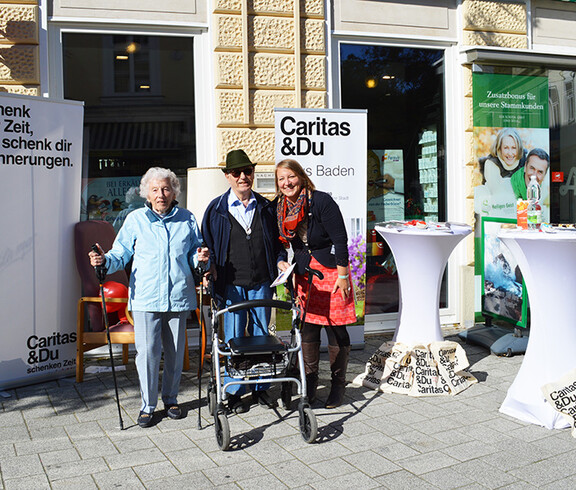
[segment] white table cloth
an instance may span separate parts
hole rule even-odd
[[[394,256],[399,278],[400,296],[399,316],[393,340],[409,345],[422,344],[443,340],[439,316],[439,302],[442,277],[449,257],[457,244],[471,232],[472,228],[467,225],[450,224],[450,230],[421,229],[414,227],[387,227],[383,224],[377,224],[375,228],[387,242]]]
[[[558,380],[562,375],[576,367],[576,232],[563,230],[555,233],[532,231],[501,230],[499,236],[515,256],[525,281],[530,303],[530,312],[531,324],[528,344],[522,364],[514,381],[508,391],[500,411],[515,418],[549,428],[565,428],[569,425],[545,400],[540,387],[550,382]]]
[[[381,223],[375,227],[387,242],[394,256],[398,273],[400,292],[400,303],[398,320],[393,340],[385,343],[372,355],[366,366],[365,372],[353,379],[355,384],[385,392],[420,396],[457,394],[478,380],[464,371],[468,366],[465,352],[459,344],[443,340],[439,316],[439,301],[442,276],[449,257],[456,245],[472,231],[471,226],[454,224],[441,224],[423,229],[398,223]]]

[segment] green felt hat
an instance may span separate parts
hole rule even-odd
[[[251,165],[253,166],[257,164],[252,163],[247,155],[243,149],[239,149],[237,150],[233,150],[228,153],[226,157],[226,165],[223,171],[228,171],[234,169],[243,168]]]

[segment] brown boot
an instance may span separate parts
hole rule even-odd
[[[302,342],[302,350],[304,361],[307,388],[306,393],[308,398],[308,402],[311,404],[315,401],[318,382],[318,375],[320,351],[320,342]]]
[[[349,357],[350,346],[333,346],[329,345],[328,347],[331,372],[331,390],[325,405],[325,408],[330,409],[338,407],[343,404],[346,381],[346,374]]]

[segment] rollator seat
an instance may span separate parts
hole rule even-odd
[[[233,355],[247,355],[269,353],[275,353],[284,351],[286,347],[282,341],[277,336],[267,335],[269,336],[240,337],[232,338],[228,343],[230,350]]]

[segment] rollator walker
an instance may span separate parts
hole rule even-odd
[[[310,406],[306,393],[306,379],[300,330],[305,320],[308,297],[304,308],[296,302],[293,290],[290,286],[291,302],[271,299],[248,300],[231,305],[223,309],[217,310],[213,299],[211,316],[212,332],[212,354],[210,379],[207,390],[208,408],[214,419],[215,434],[218,447],[224,451],[230,447],[230,429],[228,419],[229,412],[224,403],[230,395],[225,391],[229,386],[236,385],[265,384],[282,384],[281,391],[282,406],[286,411],[291,409],[294,386],[299,397],[298,411],[300,432],[305,442],[312,443],[317,439],[318,428],[316,417]],[[289,342],[285,342],[275,335],[236,337],[225,343],[219,337],[219,318],[227,312],[235,312],[256,307],[267,307],[291,311],[292,316]],[[323,273],[307,268],[309,280],[308,292],[314,276],[321,277]],[[224,373],[231,381],[224,382]]]

